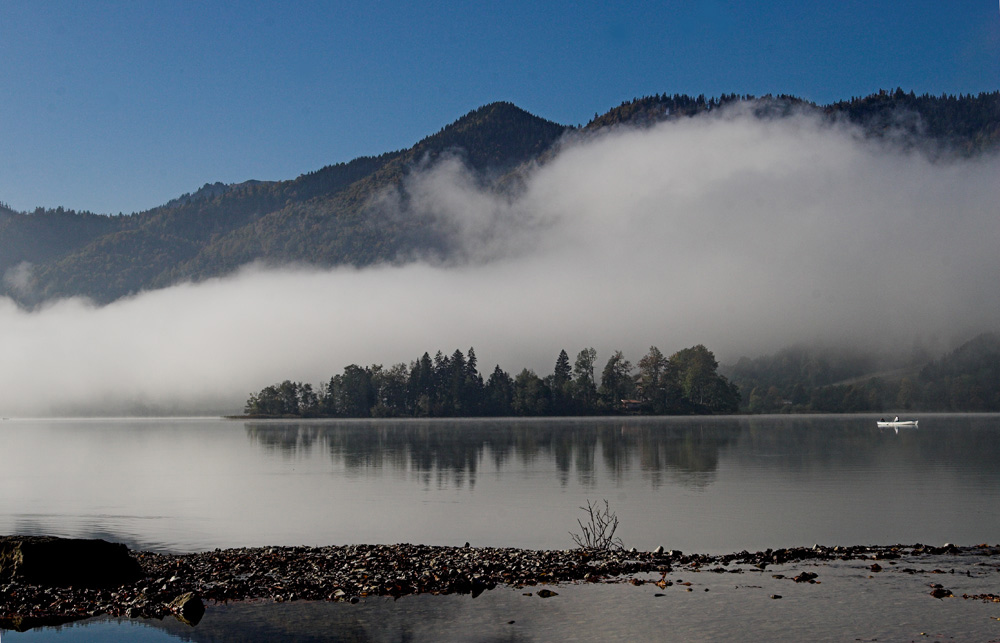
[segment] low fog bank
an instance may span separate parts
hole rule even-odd
[[[980,331],[1000,328],[1000,228],[997,224],[1000,166],[997,157],[932,163],[923,156],[867,143],[849,126],[824,124],[806,115],[767,122],[732,111],[722,116],[688,119],[641,130],[619,130],[568,142],[556,158],[531,172],[517,198],[501,198],[483,190],[456,159],[448,159],[416,175],[404,187],[407,199],[385,197],[385,203],[402,203],[450,231],[463,259],[446,266],[422,261],[404,266],[330,270],[246,268],[232,277],[154,291],[98,308],[80,300],[60,301],[30,313],[0,299],[0,349],[5,366],[0,377],[0,414],[6,416],[89,413],[239,412],[248,394],[285,378],[319,383],[349,364],[409,362],[427,351],[475,348],[484,375],[497,363],[511,372],[526,366],[546,375],[563,347],[573,356],[583,347],[595,346],[600,366],[616,348],[635,363],[653,343],[666,354],[702,342],[723,362],[768,353],[792,344],[843,345],[882,353],[908,351],[915,345],[942,351]]]

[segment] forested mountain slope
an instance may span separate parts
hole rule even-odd
[[[379,198],[388,193],[407,198],[401,187],[415,168],[425,167],[444,154],[454,154],[476,173],[483,185],[495,190],[516,189],[519,169],[546,159],[562,136],[572,128],[538,118],[509,103],[493,103],[475,110],[407,149],[332,165],[287,181],[249,181],[235,185],[211,184],[148,211],[124,216],[106,216],[59,209],[20,213],[0,205],[0,293],[28,307],[55,297],[82,295],[104,304],[134,292],[227,274],[250,262],[361,266],[381,262],[397,262],[428,255],[448,258],[453,249],[441,224]],[[846,119],[860,125],[870,137],[888,137],[932,150],[966,155],[994,151],[1000,146],[1000,92],[970,96],[918,96],[898,90],[819,107],[791,96],[757,98],[730,94],[717,98],[659,95],[632,100],[594,118],[580,135],[614,126],[636,126],[706,113],[741,102],[761,117],[780,117],[801,110],[817,110],[830,119]]]
[[[372,207],[380,191],[399,184],[413,167],[454,151],[473,169],[501,173],[538,156],[558,139],[566,127],[537,118],[509,103],[495,103],[475,110],[409,149],[332,165],[285,182],[250,182],[231,186],[211,185],[152,210],[127,216],[111,217],[43,210],[32,214],[0,213],[0,268],[7,272],[23,262],[30,265],[30,283],[15,288],[11,278],[4,281],[3,293],[27,305],[62,296],[85,295],[103,304],[141,290],[166,286],[181,280],[223,275],[252,261],[309,263],[326,266],[342,264],[364,265],[393,259],[409,251],[434,247],[434,234],[418,221],[400,221]]]
[[[904,145],[933,147],[935,153],[947,152],[967,155],[996,150],[1000,144],[1000,92],[966,95],[920,96],[897,89],[820,106],[793,96],[784,95],[756,98],[752,96],[731,94],[716,98],[658,95],[634,99],[624,103],[602,115],[596,115],[587,126],[587,130],[622,124],[651,124],[677,118],[694,116],[742,102],[750,106],[756,115],[763,117],[781,117],[803,110],[818,110],[831,121],[844,120],[862,127],[866,135],[873,137],[889,137]]]
[[[741,409],[753,413],[826,412],[880,412],[894,410],[1000,412],[1000,334],[984,333],[966,342],[954,350],[934,360],[916,352],[909,361],[889,371],[880,370],[872,355],[842,350],[823,350],[799,346],[787,348],[774,354],[753,359],[744,358],[734,365],[723,369],[742,393]]]

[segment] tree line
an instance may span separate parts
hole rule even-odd
[[[255,417],[331,417],[354,418],[379,417],[581,416],[623,414],[712,414],[737,412],[740,401],[739,388],[717,372],[718,364],[713,353],[701,344],[676,352],[668,358],[654,345],[634,366],[619,350],[612,353],[597,378],[597,353],[592,347],[581,350],[572,363],[565,349],[558,354],[551,374],[540,376],[526,367],[513,377],[497,365],[486,379],[480,374],[474,348],[446,355],[439,350],[432,359],[428,352],[409,364],[400,363],[387,367],[377,364],[365,367],[353,363],[318,386],[287,380],[266,387],[248,398],[243,413]]]

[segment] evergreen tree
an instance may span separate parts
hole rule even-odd
[[[428,352],[425,352],[422,357],[411,366],[410,376],[407,387],[407,405],[409,413],[415,416],[422,417],[430,416],[433,399],[435,395],[435,386],[434,367]]]
[[[461,404],[467,415],[482,415],[483,395],[484,383],[481,375],[478,370],[477,363],[477,358],[473,347],[470,347],[466,357],[466,366],[465,379]]]
[[[497,365],[485,385],[485,403],[484,414],[491,416],[504,417],[513,415],[513,400],[514,382],[512,378]]]
[[[553,382],[558,387],[564,387],[571,379],[572,370],[569,361],[568,355],[564,349],[559,352],[555,366]]]
[[[566,415],[572,413],[572,371],[566,350],[561,350],[556,361],[550,385],[552,396],[552,412],[557,415]]]
[[[591,347],[580,351],[574,363],[573,397],[579,408],[583,413],[591,413],[595,410],[597,399],[597,389],[594,377],[594,365],[596,358],[596,350]]]

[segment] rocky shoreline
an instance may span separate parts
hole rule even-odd
[[[873,574],[903,557],[908,561],[944,557],[975,557],[1000,570],[1000,545],[971,547],[911,545],[792,548],[720,555],[686,554],[675,550],[657,552],[573,550],[540,551],[505,548],[448,547],[402,544],[310,547],[266,547],[229,549],[181,555],[134,551],[126,553],[139,569],[128,582],[62,586],[56,581],[37,582],[15,564],[16,554],[0,557],[0,628],[22,630],[102,615],[133,618],[160,618],[172,614],[194,625],[201,617],[206,603],[261,599],[272,601],[318,600],[356,602],[365,597],[463,593],[475,597],[498,586],[523,587],[574,582],[655,584],[663,588],[673,584],[666,575],[674,571],[724,573],[762,572],[770,565],[839,560],[865,561]],[[805,572],[789,580],[797,582],[816,582],[816,575]],[[1000,598],[991,594],[967,597],[1000,603]],[[0,545],[7,541],[32,542],[28,537],[0,538]]]

